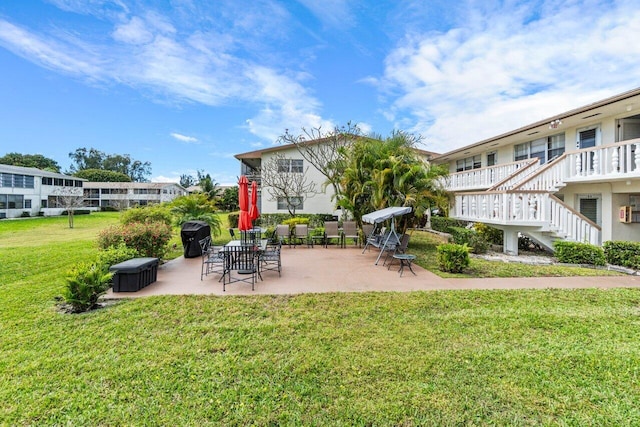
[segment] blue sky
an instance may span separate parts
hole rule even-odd
[[[272,146],[285,129],[301,134],[301,129],[358,123],[364,131],[387,136],[394,128],[423,135],[423,149],[444,152],[640,86],[640,1],[632,0],[495,1],[251,0],[47,0],[1,1],[0,7],[0,153],[40,154],[54,159],[66,170],[70,165],[69,153],[80,147],[93,147],[109,154],[129,154],[134,159],[152,162],[152,181],[177,181],[181,175],[203,170],[221,184],[235,183],[240,169],[234,154]]]

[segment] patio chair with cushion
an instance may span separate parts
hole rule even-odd
[[[342,232],[344,241],[344,245],[346,246],[346,239],[352,239],[354,244],[359,244],[360,238],[358,231],[357,226],[355,221],[343,221],[343,228]]]
[[[340,246],[342,247],[343,243],[342,234],[339,230],[338,221],[327,221],[324,223],[325,229],[325,247],[328,247],[331,239],[337,239]]]
[[[294,230],[293,238],[294,242],[294,247],[298,241],[301,245],[306,243],[308,247],[313,247],[313,241],[309,233],[308,224],[296,224]]]
[[[215,246],[211,245],[211,237],[207,236],[199,241],[202,254],[201,279],[202,281],[204,276],[213,273],[217,273],[224,274],[224,255],[223,248],[219,246]]]

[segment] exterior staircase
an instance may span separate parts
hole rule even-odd
[[[553,241],[560,239],[601,245],[601,227],[567,205],[554,194],[570,183],[603,182],[631,177],[640,177],[640,138],[627,141],[584,149],[562,155],[542,166],[538,159],[534,159],[452,174],[445,185],[448,190],[454,192],[455,204],[449,215],[457,219],[486,223],[503,230],[516,228],[520,232],[526,234],[549,250],[553,250]]]

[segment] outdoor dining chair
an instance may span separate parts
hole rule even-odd
[[[402,235],[399,243],[391,246],[386,250],[387,252],[383,265],[385,265],[389,257],[392,257],[388,268],[388,270],[394,259],[392,255],[399,254],[405,254],[407,250],[408,245],[410,238],[409,234],[406,233]]]
[[[281,250],[282,246],[280,242],[276,242],[278,243],[267,245],[267,248],[261,252],[260,257],[260,267],[261,271],[277,271],[280,277],[281,275]]]
[[[203,277],[212,273],[224,273],[224,252],[222,251],[222,247],[211,245],[211,237],[207,236],[199,241],[202,255],[201,276],[202,281]]]
[[[343,221],[342,233],[344,241],[344,245],[346,246],[346,239],[353,239],[354,245],[360,243],[360,237],[358,231],[357,226],[355,221]]]
[[[226,284],[243,281],[252,285],[252,290],[255,290],[255,283],[259,274],[259,252],[254,245],[240,245],[238,246],[225,246],[223,250],[224,256],[223,291],[226,291]]]

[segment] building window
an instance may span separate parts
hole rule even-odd
[[[4,173],[0,175],[0,186],[4,187],[23,188],[34,188],[34,176],[32,176],[17,174]]]
[[[24,207],[24,196],[22,195],[8,195],[7,198],[7,204],[9,209],[23,209]]]
[[[41,200],[41,207],[43,208],[47,208],[48,206],[48,201],[46,199],[42,199],[44,200]]]
[[[98,189],[85,189],[84,192],[84,197],[86,198],[99,199],[100,197],[100,190]]]
[[[487,166],[493,166],[497,164],[497,152],[494,151],[494,152],[487,153]]]
[[[7,207],[7,195],[1,194],[0,195],[0,209],[6,209]]]
[[[303,159],[278,159],[278,173],[285,173],[289,172],[296,173],[304,173],[303,166]]]
[[[32,207],[32,200],[30,199],[26,199],[28,200],[24,200],[24,208],[27,209],[31,209]]]
[[[54,178],[54,185],[57,186],[63,186],[64,184],[64,180],[60,178]]]
[[[543,164],[563,154],[565,150],[565,140],[564,133],[562,133],[516,145],[514,147],[514,160],[516,161],[537,158],[540,160],[540,164]]]
[[[468,157],[464,159],[457,160],[456,165],[456,172],[460,172],[462,171],[481,168],[481,155],[475,155],[477,156]]]
[[[42,177],[42,184],[45,185],[53,185],[53,178],[49,177]]]
[[[596,126],[577,130],[577,137],[576,148],[581,149],[594,147],[600,145],[599,136],[600,138],[599,126]]]
[[[278,197],[277,202],[277,210],[288,210],[290,205],[296,209],[296,210],[300,210],[304,209],[303,201],[303,197],[293,197],[289,198],[283,197]],[[286,201],[289,200],[289,203]]]

